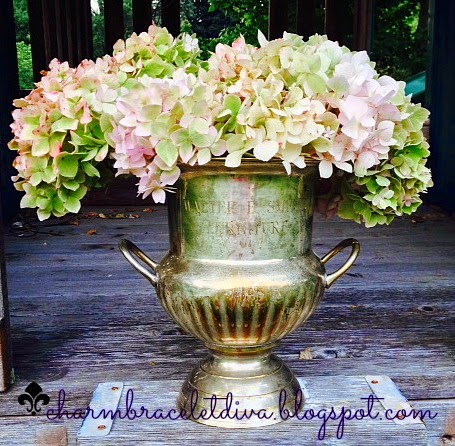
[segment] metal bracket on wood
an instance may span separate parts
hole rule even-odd
[[[104,437],[110,433],[114,420],[110,415],[110,413],[114,414],[118,407],[124,385],[123,382],[106,382],[98,384],[98,385],[94,392],[89,406],[92,411],[84,420],[81,427],[78,432],[78,437],[91,437],[89,438]],[[98,416],[103,409],[107,417],[99,416],[98,418],[94,418],[90,415]]]
[[[389,410],[389,414],[398,415],[392,419],[397,425],[421,424],[426,425],[418,416],[414,417],[413,414],[416,413],[404,395],[400,391],[391,378],[387,376],[365,376],[365,379],[374,394],[379,400],[381,404],[386,411]],[[406,416],[400,417],[401,412],[402,410],[406,412]],[[407,416],[407,414],[411,414],[411,416]]]

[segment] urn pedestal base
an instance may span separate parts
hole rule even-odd
[[[181,390],[178,400],[178,410],[185,409],[191,420],[206,425],[227,428],[246,428],[266,426],[278,423],[286,419],[295,412],[296,407],[301,410],[304,404],[303,395],[300,385],[290,368],[279,358],[271,352],[271,348],[266,350],[242,349],[227,351],[212,351],[211,356],[201,361],[188,377]]]

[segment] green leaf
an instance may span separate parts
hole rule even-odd
[[[66,209],[70,212],[75,213],[79,212],[81,205],[79,200],[75,197],[71,195],[72,196],[68,196],[67,200],[64,203]]]
[[[38,219],[41,221],[48,219],[51,215],[51,212],[47,210],[38,209],[37,211]]]
[[[53,207],[53,209],[59,213],[65,213],[65,208],[64,204],[61,199],[57,196],[55,196],[52,201]]]
[[[68,191],[65,189],[58,189],[57,192],[58,197],[59,197],[62,202],[66,202],[66,199],[67,201],[69,194],[68,196]]]
[[[90,177],[100,177],[100,174],[98,170],[92,164],[88,163],[82,163],[82,167],[85,173]]]
[[[207,121],[203,118],[195,118],[190,122],[189,127],[190,137],[193,133],[202,134],[208,134],[209,132],[209,125]]]
[[[106,132],[107,130],[111,130],[112,128],[110,117],[108,114],[102,114],[99,121],[101,130],[102,132]]]
[[[375,194],[378,189],[379,188],[377,183],[373,180],[370,177],[369,180],[365,182],[365,184],[367,188],[370,193]]]
[[[34,208],[38,205],[36,204],[37,196],[27,194],[23,196],[20,202],[20,208]]]
[[[54,173],[53,168],[52,166],[48,166],[41,172],[42,176],[42,181],[43,181],[49,184],[50,183],[54,182],[56,178],[56,174]]]
[[[104,137],[104,133],[101,128],[99,124],[93,124],[97,121],[92,121],[91,125],[90,123],[90,128],[91,132],[98,140],[103,141]]]
[[[51,131],[54,132],[65,132],[69,130],[76,130],[78,126],[78,120],[65,117],[63,117],[53,123],[51,127]]]
[[[243,149],[245,145],[244,136],[245,135],[239,134],[228,134],[225,136],[226,142],[226,148],[229,153],[235,152]]]
[[[75,191],[79,188],[80,184],[76,181],[74,180],[70,180],[68,181],[64,181],[63,184],[65,187],[66,188],[70,190]]]
[[[429,156],[430,155],[430,151],[421,145],[412,145],[414,146],[409,146],[405,147],[405,151],[409,153],[409,155],[412,159],[417,160],[421,158],[425,158]]]
[[[319,76],[315,74],[309,73],[311,74],[307,74],[306,79],[308,87],[312,90],[313,93],[324,93],[326,90],[326,84],[324,80]]]
[[[96,148],[92,149],[91,149],[84,158],[81,159],[81,162],[84,162],[89,161],[93,159],[97,156],[98,152],[98,149]]]
[[[224,102],[224,107],[228,109],[232,112],[233,115],[237,115],[240,109],[242,104],[241,100],[238,96],[229,94],[225,97]]]
[[[177,160],[178,156],[178,150],[175,145],[168,141],[161,141],[156,147],[156,151],[159,157],[170,167],[174,165]]]
[[[71,154],[67,153],[61,153],[55,160],[56,164],[59,172],[62,176],[70,178],[74,178],[78,171],[79,165],[77,157]]]
[[[163,72],[165,66],[163,62],[159,57],[160,56],[155,55],[149,62],[145,63],[143,69],[142,68],[142,73],[148,75],[153,78],[154,77],[160,77],[160,76]]]
[[[214,141],[214,137],[208,134],[192,133],[190,132],[192,144],[197,147],[202,148],[208,147],[212,145]]]
[[[34,172],[36,173],[32,174],[29,181],[32,186],[37,186],[42,180],[42,173],[40,172]]]
[[[381,186],[386,187],[390,185],[390,180],[388,178],[381,176],[377,176],[375,179],[377,184]]]
[[[104,160],[105,159],[107,155],[109,150],[109,147],[106,143],[98,152],[96,156],[95,155],[95,160],[99,162]]]
[[[73,179],[79,183],[84,183],[86,179],[86,175],[82,169],[79,169],[77,175]]]
[[[36,200],[36,204],[38,208],[42,210],[46,210],[51,202],[51,201],[49,198],[45,197],[38,197]]]
[[[354,210],[353,202],[348,200],[344,200],[339,204],[338,216],[344,219],[351,220],[355,221],[355,222],[359,223],[363,222],[360,214]]]
[[[71,134],[71,140],[70,138],[71,143],[75,146],[80,146],[85,144],[83,137],[82,137],[75,132],[72,131]]]
[[[82,185],[80,185],[79,189],[72,193],[71,194],[72,197],[78,199],[76,200],[81,200],[86,194],[88,190],[88,189],[86,186]]]
[[[32,146],[32,150],[31,151],[33,156],[39,157],[48,154],[50,149],[49,140],[49,139],[45,137],[34,141],[35,142]]]

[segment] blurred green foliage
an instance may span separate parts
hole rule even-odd
[[[374,32],[371,58],[377,62],[378,71],[398,79],[406,79],[415,74],[426,69],[428,29],[428,0],[375,0]],[[248,43],[256,44],[258,28],[267,36],[268,22],[268,0],[181,0],[182,31],[197,34],[204,56],[208,55],[219,42],[230,43],[242,34]],[[27,0],[14,0],[20,80],[21,89],[29,89],[33,87]],[[103,0],[98,0],[99,10],[92,11],[94,56],[98,57],[111,52],[112,48],[105,48],[104,37]],[[132,0],[124,0],[125,36],[132,34]],[[153,12],[152,20],[160,25],[160,0],[151,0]],[[322,21],[324,0],[315,1],[316,9],[315,20]],[[352,8],[352,0],[348,0],[348,7]]]
[[[426,69],[428,36],[428,0],[376,0],[375,29],[372,45],[372,59],[376,61],[378,71],[391,76],[397,79],[404,80]]]
[[[17,51],[19,66],[19,84],[21,89],[29,89],[33,88],[33,71],[32,64],[31,45],[20,40],[17,44]]]
[[[14,0],[14,7],[17,49],[19,76],[19,84],[21,89],[33,89],[33,76],[32,63],[29,28],[29,20],[27,0]]]

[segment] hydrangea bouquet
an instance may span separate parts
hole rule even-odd
[[[330,187],[319,203],[325,212],[372,226],[391,222],[395,215],[410,214],[421,204],[420,194],[432,185],[430,170],[425,165],[430,150],[421,130],[430,113],[404,94],[405,83],[377,73],[366,52],[354,52],[317,34],[305,42],[300,36],[284,33],[283,38],[269,41],[259,32],[259,48],[246,44],[242,36],[231,45],[219,44],[207,61],[200,60],[197,41],[193,36],[183,35],[175,39],[164,29],[152,26],[149,31],[117,43],[112,57],[107,56],[94,62],[84,61],[75,69],[55,61],[30,95],[15,102],[12,148],[19,151],[14,165],[20,174],[14,178],[17,188],[25,192],[22,207],[38,207],[38,215],[41,219],[78,211],[81,199],[90,187],[102,186],[112,161],[117,174],[132,174],[138,178],[138,192],[144,196],[151,194],[155,202],[165,202],[166,191],[171,191],[180,174],[179,164],[206,164],[214,157],[224,157],[226,166],[236,168],[249,156],[265,162],[279,157],[289,174],[294,167],[304,168],[309,159],[318,161],[320,177],[328,179]]]

